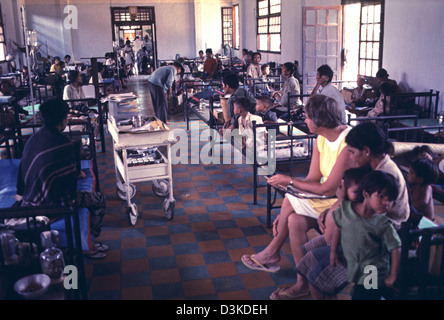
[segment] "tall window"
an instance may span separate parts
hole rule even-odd
[[[223,46],[228,45],[233,48],[233,11],[232,7],[223,7],[222,9],[221,7],[222,17],[222,44]]]
[[[240,30],[239,11],[239,5],[234,5],[233,8],[233,48],[238,49],[239,49],[240,45]]]
[[[375,76],[378,69],[382,66],[383,24],[383,1],[361,2],[360,32],[359,43],[359,74],[369,76]]]
[[[257,0],[257,48],[259,51],[280,52],[281,50],[281,0]]]
[[[6,51],[7,53],[6,46],[6,42],[4,32],[3,17],[2,19],[1,5],[0,7],[0,61],[5,61],[6,59]]]

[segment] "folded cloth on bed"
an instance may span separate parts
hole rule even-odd
[[[200,102],[200,99],[208,100],[212,97],[217,96],[223,96],[224,94],[225,93],[220,90],[219,90],[205,89],[207,90],[203,90],[195,94],[191,97],[188,99],[190,103],[197,104],[201,103]]]

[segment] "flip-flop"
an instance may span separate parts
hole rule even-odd
[[[97,241],[93,243],[94,247],[98,250],[97,251],[101,252],[105,252],[105,251],[109,250],[109,246],[107,245],[102,243],[102,242]]]
[[[103,259],[107,257],[107,255],[105,253],[98,251],[96,253],[92,254],[86,254],[85,256],[91,259],[96,259],[94,260]]]
[[[273,292],[270,296],[270,299],[273,300],[295,300],[302,297],[306,296],[310,294],[309,290],[303,291],[294,295],[288,293],[283,290],[288,290],[288,287],[284,288],[279,288]]]
[[[270,264],[262,264],[255,259],[253,255],[245,255],[243,256],[242,256],[241,260],[245,266],[253,270],[268,272],[273,273],[277,272],[281,269],[278,263]]]

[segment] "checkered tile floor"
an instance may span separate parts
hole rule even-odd
[[[278,287],[293,284],[296,278],[289,243],[285,244],[282,250],[281,270],[275,274],[253,271],[245,267],[240,260],[242,254],[251,254],[261,250],[272,240],[271,229],[266,228],[266,187],[259,188],[257,205],[253,205],[253,188],[252,165],[225,165],[179,164],[173,166],[174,196],[176,202],[174,219],[167,222],[162,207],[162,199],[153,194],[151,182],[136,183],[137,193],[133,200],[141,213],[135,226],[130,226],[126,213],[126,202],[117,197],[115,170],[110,135],[106,134],[107,152],[98,154],[99,177],[102,191],[108,200],[102,231],[99,240],[111,247],[104,260],[86,260],[86,272],[90,299],[124,300],[128,299],[157,300],[183,299],[188,300],[268,300],[271,293]],[[170,128],[186,129],[182,113],[171,118]],[[437,222],[444,222],[444,205],[436,202]],[[144,104],[143,87],[139,84],[135,89],[139,94],[138,105]],[[297,169],[296,175],[304,176],[309,166],[303,163]],[[348,299],[347,289],[339,299]],[[208,128],[199,122],[200,129]],[[265,180],[261,178],[261,185],[265,185]],[[314,230],[309,236],[317,235]]]
[[[99,177],[102,191],[107,199],[107,210],[99,240],[111,247],[105,260],[85,260],[90,299],[267,299],[278,285],[291,284],[297,277],[292,268],[291,253],[288,244],[283,248],[284,256],[281,272],[274,274],[254,272],[244,267],[239,258],[244,254],[258,252],[271,241],[271,230],[266,227],[266,187],[259,188],[258,205],[253,205],[253,181],[251,165],[193,165],[179,164],[173,166],[174,196],[176,202],[174,219],[167,222],[162,207],[162,199],[152,193],[152,182],[136,183],[137,193],[133,200],[137,205],[142,215],[134,226],[130,226],[125,212],[126,202],[117,197],[115,171],[112,153],[112,142],[107,135],[107,152],[98,154]],[[171,121],[170,127],[175,128],[184,127],[182,116],[177,116],[178,122]]]

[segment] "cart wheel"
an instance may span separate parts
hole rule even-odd
[[[128,218],[130,225],[134,226],[136,224],[137,220],[139,214],[138,213],[137,207],[135,204],[131,204],[131,205],[127,207],[126,211],[127,211]]]
[[[174,216],[175,202],[175,200],[173,200],[165,199],[164,204],[164,213],[167,219],[168,220],[172,220]]]
[[[158,196],[161,197],[167,197],[169,194],[169,181],[164,179],[165,180],[157,180],[157,183],[153,183],[152,187],[153,189],[153,193]]]
[[[127,200],[126,192],[127,191],[123,189],[123,190],[119,188],[119,186],[118,184],[116,191],[117,196],[122,200]],[[136,188],[134,184],[130,184],[130,199],[134,198],[134,197],[136,194]]]

